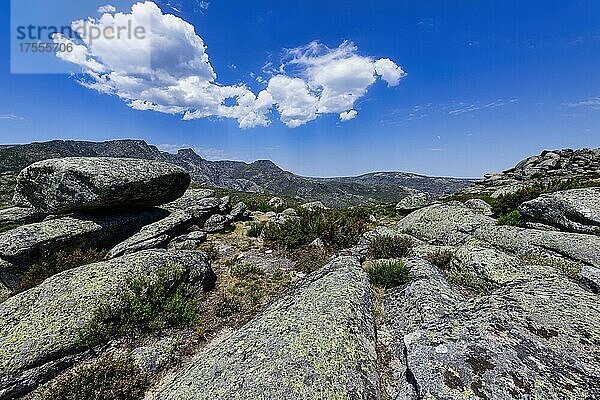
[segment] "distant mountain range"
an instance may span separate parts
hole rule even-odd
[[[281,169],[271,161],[261,160],[249,164],[236,161],[210,161],[204,159],[190,149],[179,150],[176,154],[167,153],[141,140],[119,140],[103,142],[68,141],[57,140],[48,142],[20,145],[0,146],[0,203],[9,203],[11,198],[16,176],[20,170],[34,162],[51,158],[74,157],[124,157],[165,161],[179,165],[189,171],[194,181],[198,184],[248,192],[267,193],[294,197],[307,201],[321,201],[326,205],[332,207],[344,207],[353,205],[386,203],[395,202],[414,192],[424,192],[437,196],[454,193],[473,184],[473,180],[452,178],[430,177],[410,173],[396,172],[381,172],[367,174],[355,177],[323,178],[302,177]]]

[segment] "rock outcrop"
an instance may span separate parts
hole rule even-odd
[[[49,253],[81,247],[101,248],[113,245],[141,227],[164,216],[164,212],[155,208],[133,213],[111,214],[76,214],[46,221],[21,226],[0,234],[0,258],[18,265],[29,265]]]
[[[592,179],[600,182],[600,148],[586,149],[577,150],[567,149],[551,151],[543,151],[540,155],[530,157],[518,163],[515,167],[499,173],[486,174],[483,180],[468,188],[463,190],[466,193],[488,194],[494,197],[514,192],[527,186],[535,184],[543,184],[559,180],[566,181],[576,179]]]
[[[355,259],[348,257],[336,259],[322,269],[308,276],[267,308],[263,313],[226,339],[201,353],[186,367],[164,382],[152,398],[161,399],[378,399],[380,394],[379,381],[376,369],[375,337],[370,288],[367,276]]]
[[[15,189],[14,204],[23,207],[31,207],[47,213],[62,213],[116,207],[144,207],[160,205],[181,197],[189,185],[190,177],[186,171],[174,165],[162,162],[143,160],[111,158],[66,158],[41,161],[33,164],[22,170],[17,179],[17,185]]]
[[[431,206],[415,211],[400,221],[398,227],[402,230],[408,230],[418,237],[434,244],[452,245],[454,246],[464,244],[468,239],[473,238],[517,255],[529,256],[559,255],[600,269],[600,237],[597,236],[555,231],[544,231],[508,226],[498,226],[496,220],[473,211],[458,201]]]
[[[500,287],[486,296],[473,299],[465,297],[447,282],[443,274],[433,266],[421,260],[406,260],[412,268],[414,278],[407,288],[397,288],[387,293],[384,301],[385,321],[379,333],[380,342],[392,372],[386,386],[391,397],[401,399],[522,399],[533,398],[556,399],[594,399],[599,394],[597,384],[600,374],[600,351],[598,345],[600,338],[600,309],[597,296],[566,278],[558,275],[541,274],[534,268],[523,268],[531,273],[527,276],[508,280]]]
[[[430,205],[434,202],[432,198],[426,193],[417,193],[408,196],[401,200],[396,206],[396,210],[402,212],[406,212],[413,211],[420,208]]]
[[[549,194],[545,194],[533,200],[524,203],[519,207],[519,211],[531,220],[541,222],[567,231],[591,234],[600,235],[600,187],[580,189],[561,191]]]
[[[138,253],[107,261],[84,266],[62,272],[47,279],[40,285],[12,297],[0,304],[0,399],[5,399],[23,392],[48,379],[70,365],[83,350],[78,341],[78,333],[93,316],[94,310],[103,305],[118,305],[120,293],[126,290],[127,280],[136,277],[152,277],[160,267],[178,265],[185,268],[187,279],[192,286],[209,288],[216,280],[206,255],[200,252],[170,252],[154,250]]]
[[[143,250],[165,247],[174,237],[182,233],[191,226],[194,220],[193,216],[185,211],[176,211],[163,219],[145,226],[137,233],[112,248],[109,254],[110,258],[133,253]]]
[[[0,227],[5,226],[20,225],[42,221],[47,215],[33,208],[17,207],[10,207],[12,208],[4,209],[0,210]]]

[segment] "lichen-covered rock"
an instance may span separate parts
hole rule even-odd
[[[464,204],[470,209],[486,216],[493,216],[492,206],[485,201],[480,199],[470,199],[464,202]]]
[[[561,191],[549,194],[545,194],[533,200],[524,203],[519,207],[519,211],[530,219],[548,224],[569,231],[590,234],[600,235],[600,187],[579,189]]]
[[[246,212],[247,208],[246,204],[242,202],[239,202],[232,208],[228,215],[232,217],[234,221],[238,221],[243,219],[244,217],[244,213]]]
[[[150,250],[65,271],[46,279],[42,284],[12,297],[0,304],[0,399],[4,399],[30,390],[69,366],[75,356],[83,351],[78,341],[78,332],[92,319],[95,308],[104,305],[117,305],[129,279],[145,276],[151,277],[163,266],[179,265],[185,268],[188,282],[197,287],[209,288],[216,280],[206,256],[203,252],[169,252],[157,250]]]
[[[219,207],[212,204],[220,203],[219,200],[214,198],[214,191],[209,189],[188,189],[181,197],[167,204],[165,204],[161,207],[172,212],[179,210],[184,211],[188,211],[197,207],[207,205],[206,200],[204,199],[212,198],[211,204],[209,208],[213,209]]]
[[[417,193],[408,196],[402,199],[396,206],[396,210],[403,212],[415,210],[432,204],[433,201],[428,194],[424,193]]]
[[[468,398],[477,399],[595,399],[599,393],[597,383],[600,379],[600,304],[596,295],[560,275],[539,276],[534,279],[517,279],[507,282],[489,295],[473,299],[464,298],[448,284],[434,267],[413,261],[414,280],[408,287],[388,291],[384,302],[385,320],[379,336],[383,354],[387,355],[387,367],[391,372],[385,386],[391,398],[457,400]]]
[[[285,206],[285,202],[279,197],[272,197],[267,203],[269,206],[275,209],[278,209],[284,206]]]
[[[4,209],[0,210],[0,227],[4,226],[15,225],[20,225],[30,223],[38,222],[43,220],[46,216],[46,214],[42,213],[37,210],[33,208],[19,207],[10,207],[12,208]]]
[[[190,364],[162,383],[152,399],[228,399],[379,399],[379,381],[376,369],[375,334],[370,287],[366,274],[354,258],[337,258],[322,269],[309,275],[272,304],[260,315],[227,338],[196,356]]]
[[[111,258],[144,250],[163,247],[167,245],[172,238],[185,231],[192,223],[194,218],[185,211],[178,211],[160,220],[143,227],[140,231],[111,249],[109,256]]]
[[[214,233],[222,231],[226,229],[234,220],[233,216],[227,215],[214,214],[209,217],[204,223],[203,230],[209,233]]]
[[[320,201],[314,201],[316,202],[312,202],[306,203],[300,206],[303,208],[310,211],[315,211],[321,209],[327,209],[327,207]]]
[[[195,231],[190,233],[176,237],[169,243],[168,248],[169,250],[174,249],[184,250],[187,249],[192,249],[196,248],[201,244],[206,241],[207,236],[205,232],[201,231]]]
[[[60,250],[79,247],[94,248],[100,248],[117,243],[129,234],[136,231],[142,226],[161,218],[166,212],[156,209],[135,212],[110,215],[106,214],[88,215],[78,214],[22,226],[16,228],[0,234],[0,257],[17,265],[24,265],[34,262],[46,253],[50,253]]]
[[[17,206],[32,207],[47,213],[58,213],[127,206],[154,206],[170,202],[180,197],[189,186],[190,178],[189,173],[177,166],[163,162],[135,159],[109,158],[74,158],[52,159],[36,162],[20,172],[15,190],[14,202]]]
[[[458,201],[430,206],[413,212],[399,222],[398,227],[409,231],[419,238],[423,239],[435,244],[450,245],[462,245],[471,237],[518,255],[542,255],[549,254],[565,256],[600,269],[600,236],[564,232],[544,231],[507,226],[498,226],[495,220],[473,211]]]

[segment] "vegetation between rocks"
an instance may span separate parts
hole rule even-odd
[[[404,236],[391,236],[379,236],[374,238],[370,243],[367,252],[367,256],[372,259],[390,259],[403,257],[407,255],[412,247],[412,240]]]
[[[450,263],[453,257],[452,251],[448,250],[435,250],[429,252],[423,256],[424,259],[439,268],[443,268],[447,267]]]
[[[247,236],[252,237],[260,237],[263,231],[265,224],[261,222],[253,222],[249,224],[250,229],[248,229],[247,234]]]
[[[154,278],[140,277],[128,281],[128,289],[121,295],[119,306],[104,305],[97,308],[94,312],[92,319],[79,334],[79,342],[87,347],[106,342],[112,339],[130,334],[137,335],[144,335],[160,331],[169,327],[183,327],[192,325],[197,319],[197,312],[199,300],[194,297],[191,289],[186,282],[187,274],[185,269],[178,265],[160,267]]]
[[[411,278],[410,269],[404,262],[397,260],[383,260],[379,261],[376,261],[369,263],[366,269],[370,277],[371,283],[386,288],[390,288],[403,285],[409,282]]]
[[[36,286],[43,282],[47,278],[63,271],[89,264],[102,261],[106,258],[108,251],[101,249],[90,248],[88,249],[77,249],[73,251],[60,251],[52,255],[47,256],[40,262],[32,265],[26,273],[22,276],[18,286],[15,292],[21,292]]]
[[[41,400],[78,400],[82,399],[93,400],[135,400],[143,398],[145,392],[150,384],[150,377],[140,369],[129,355],[117,357],[112,355],[106,355],[94,361],[75,368],[59,377],[54,381],[39,390],[35,398]]]
[[[521,214],[518,210],[514,210],[505,215],[499,215],[497,223],[499,225],[513,226],[522,227],[526,225]]]
[[[302,209],[297,210],[298,217],[289,219],[282,224],[270,223],[264,227],[263,234],[266,244],[271,247],[289,250],[295,249],[308,244],[318,238],[322,240],[334,249],[340,249],[349,247],[356,243],[360,236],[368,229],[368,213],[361,207],[344,210],[333,209],[329,210],[320,209],[313,211]]]

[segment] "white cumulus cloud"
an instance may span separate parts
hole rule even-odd
[[[217,81],[217,75],[210,62],[206,45],[193,26],[179,17],[164,13],[153,1],[135,3],[127,14],[104,6],[99,9],[105,11],[101,17],[72,22],[73,30],[88,32],[103,32],[102,35],[82,35],[82,41],[71,39],[56,33],[54,42],[72,45],[73,51],[56,53],[58,57],[81,67],[83,76],[79,82],[84,86],[102,93],[118,96],[131,108],[180,115],[186,120],[210,117],[233,118],[243,128],[270,125],[270,112],[277,110],[284,125],[294,128],[314,120],[324,114],[338,114],[343,122],[357,117],[354,105],[380,77],[390,86],[396,86],[406,73],[390,59],[377,59],[359,54],[356,46],[351,42],[343,42],[338,48],[330,48],[318,42],[285,51],[280,68],[271,72],[263,81],[266,88],[255,95],[245,84],[223,85]],[[136,36],[130,31],[120,34],[120,27],[141,27],[143,34]]]
[[[358,114],[359,113],[355,110],[351,110],[349,111],[340,113],[340,119],[342,122],[346,122],[351,120],[355,118]]]
[[[376,59],[358,54],[358,48],[351,42],[345,41],[338,47],[333,49],[315,41],[304,46],[286,50],[284,60],[274,76],[270,79],[266,91],[272,94],[276,105],[283,123],[290,127],[296,127],[315,119],[320,115],[333,113],[339,114],[342,121],[347,121],[356,117],[357,113],[354,109],[355,102],[364,96],[369,88],[380,77],[391,86],[397,86],[401,78],[406,75],[402,69],[389,59]],[[275,89],[278,95],[273,95]]]
[[[103,14],[106,13],[112,13],[116,12],[116,7],[112,6],[114,5],[106,4],[108,5],[100,6],[97,10],[98,12]]]

